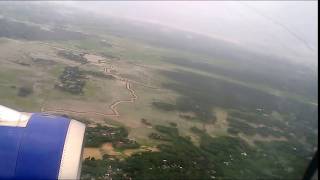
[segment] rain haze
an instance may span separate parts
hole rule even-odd
[[[231,2],[233,1],[193,2],[174,1],[166,2],[145,2],[141,1],[137,2],[129,2],[123,1],[117,2],[109,1],[107,2],[70,2],[66,4],[72,5],[98,13],[148,22],[157,23],[171,27],[177,28],[204,34],[216,38],[228,41],[246,47],[250,49],[267,53],[275,54],[281,57],[287,57],[295,61],[314,65],[317,61],[318,36],[317,31],[318,24],[317,9],[318,2],[314,1],[258,1],[260,2],[247,1]]]

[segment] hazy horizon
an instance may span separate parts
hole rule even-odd
[[[203,34],[247,47],[253,50],[285,57],[295,61],[306,63],[317,64],[318,49],[317,20],[317,1],[312,1],[304,2],[300,1],[288,2],[290,1],[273,2],[261,1],[257,2],[247,1],[235,2],[231,1],[223,2],[219,1],[207,2],[184,2],[179,1],[161,2],[157,1],[147,2],[143,1],[133,2],[120,1],[122,2],[108,1],[106,2],[57,2],[70,6],[76,7],[94,12],[98,14],[110,15],[130,19],[160,24],[176,28]]]

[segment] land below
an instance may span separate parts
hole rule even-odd
[[[82,179],[300,179],[317,148],[318,134],[318,117],[317,70],[273,56],[254,52],[236,45],[184,31],[180,31],[152,24],[146,24],[117,19],[97,17],[75,12],[72,17],[65,15],[63,22],[47,13],[57,13],[54,9],[44,13],[42,9],[32,11],[26,7],[17,7],[13,11],[11,6],[4,7],[0,13],[0,104],[26,112],[40,112],[65,116],[81,121],[87,125],[84,151]],[[21,16],[18,12],[19,8],[24,9],[25,15]]]

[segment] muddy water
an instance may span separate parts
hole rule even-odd
[[[105,60],[105,58],[97,55],[89,54],[85,54],[84,57],[91,63],[99,63],[99,61],[101,61]]]
[[[96,159],[102,159],[103,155],[106,154],[107,154],[111,156],[130,156],[138,152],[147,152],[145,151],[153,152],[157,152],[160,150],[156,147],[153,147],[143,146],[142,145],[140,149],[127,149],[123,151],[123,153],[115,151],[113,146],[112,143],[105,143],[98,148],[84,148],[84,150],[82,159],[88,158],[89,157],[93,157]]]
[[[102,159],[103,155],[106,154],[110,155],[111,156],[117,156],[121,155],[121,153],[114,150],[112,143],[104,143],[104,144],[97,148],[93,148],[89,147],[84,148],[82,159],[84,159],[90,157],[94,157],[96,159]]]
[[[89,158],[94,157],[96,159],[102,159],[102,154],[100,150],[100,148],[84,148],[83,153],[82,159],[87,159],[85,158],[91,157]]]
[[[103,154],[107,154],[111,156],[116,156],[121,155],[121,153],[114,150],[113,145],[112,147],[112,143],[104,143],[101,147],[101,152],[102,150]]]

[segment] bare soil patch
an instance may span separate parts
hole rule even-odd
[[[102,159],[102,153],[101,153],[99,148],[84,148],[83,152],[82,159],[90,158],[94,157],[92,158],[98,159]]]

